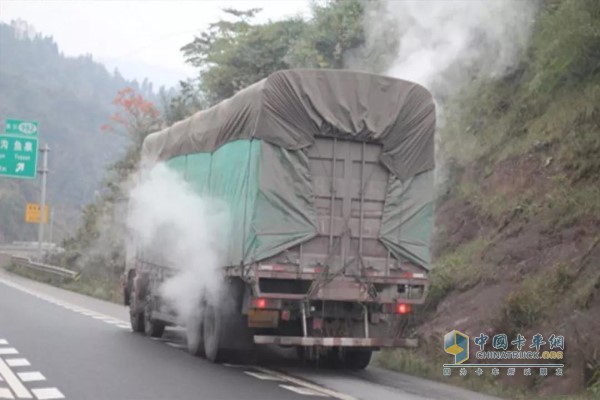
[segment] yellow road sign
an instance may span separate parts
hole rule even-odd
[[[27,203],[26,207],[25,216],[25,221],[28,223],[40,223],[40,205],[37,203]],[[44,224],[48,223],[48,216],[49,208],[46,204],[44,211]]]

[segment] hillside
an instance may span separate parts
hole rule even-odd
[[[425,315],[416,322],[416,331],[425,345],[415,354],[436,367],[423,367],[420,372],[440,378],[441,364],[448,361],[439,346],[445,332],[455,329],[472,336],[502,333],[515,336],[520,333],[529,338],[540,332],[547,339],[551,334],[564,335],[566,343],[565,376],[531,380],[524,376],[500,380],[517,396],[530,399],[535,391],[541,398],[583,391],[594,398],[600,395],[600,46],[600,3],[591,1],[551,1],[544,3],[537,18],[529,48],[514,71],[502,79],[490,82],[475,82],[449,103],[448,121],[441,129],[443,151],[447,161],[440,171],[448,177],[441,188],[436,213],[435,270]],[[414,354],[398,352],[395,361],[391,358],[386,361],[404,369]],[[500,381],[494,380],[489,384],[493,392]]]
[[[32,28],[20,21],[9,25],[0,23],[0,92],[2,96],[0,103],[0,120],[7,118],[16,118],[39,121],[41,143],[48,143],[51,149],[49,161],[48,202],[55,212],[54,237],[59,239],[75,226],[82,206],[92,200],[108,165],[123,156],[128,140],[120,135],[100,134],[99,126],[107,121],[113,111],[111,102],[119,89],[129,86],[152,98],[152,86],[146,82],[141,86],[136,82],[127,81],[116,72],[112,74],[89,56],[65,57],[52,39],[32,32]],[[33,240],[37,239],[35,226],[27,226],[23,221],[25,202],[37,202],[39,198],[39,183],[35,181],[20,181],[1,178],[0,183],[0,243],[15,240]]]

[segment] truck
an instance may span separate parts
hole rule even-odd
[[[226,242],[220,275],[228,301],[203,296],[195,306],[199,311],[182,322],[161,296],[159,288],[178,269],[137,247],[128,257],[123,282],[124,303],[129,306],[133,331],[161,337],[167,325],[184,325],[188,351],[217,363],[223,356],[265,345],[293,346],[306,360],[323,360],[341,368],[362,369],[368,366],[373,352],[385,348],[417,346],[417,339],[403,336],[403,325],[427,295],[433,213],[435,104],[429,91],[413,82],[358,71],[297,69],[278,71],[216,105],[145,138],[142,146],[141,165],[147,171],[162,163],[178,173],[201,195],[215,197],[227,204],[233,224]]]

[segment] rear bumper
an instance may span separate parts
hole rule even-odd
[[[405,338],[395,339],[369,338],[337,337],[312,337],[290,336],[276,336],[254,335],[254,344],[271,344],[295,346],[312,346],[335,347],[369,347],[373,348],[388,347],[396,347],[413,348],[418,346],[418,339],[409,339]]]

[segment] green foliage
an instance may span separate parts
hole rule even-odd
[[[365,41],[363,21],[369,2],[364,0],[318,2],[312,3],[312,17],[306,21],[299,18],[291,18],[280,21],[271,21],[261,24],[253,24],[252,20],[260,10],[254,9],[246,11],[225,10],[229,17],[211,24],[208,30],[183,47],[182,50],[187,62],[199,69],[200,76],[199,87],[208,104],[214,104],[230,97],[238,91],[266,77],[275,71],[292,68],[343,68],[345,55],[352,50],[357,50]],[[179,97],[170,105],[174,113],[171,120],[190,113],[182,105],[184,101]],[[381,68],[386,65],[381,62],[383,54],[389,54],[392,47],[385,49],[379,44],[375,55],[361,53],[361,57],[377,58],[377,67]],[[372,4],[382,4],[378,1]]]
[[[339,69],[344,68],[344,55],[349,50],[359,48],[365,41],[365,35],[363,23],[367,2],[362,0],[347,0],[345,1],[328,1],[321,4],[317,2],[312,3],[312,19],[308,22],[303,34],[294,41],[286,58],[291,66],[309,68],[328,68]]]
[[[573,266],[565,263],[559,263],[550,270],[524,280],[517,290],[511,293],[505,300],[503,308],[508,322],[512,328],[519,329],[527,328],[532,326],[544,318],[549,309],[552,305],[548,300],[548,296],[563,295],[571,286],[576,278]]]
[[[191,79],[185,81],[180,81],[179,93],[174,96],[169,96],[163,88],[159,93],[161,100],[163,111],[163,118],[166,125],[171,126],[176,122],[184,119],[190,116],[194,113],[200,110],[208,107],[208,104],[202,96],[198,83]]]
[[[284,60],[284,56],[288,53],[291,42],[304,30],[304,22],[300,19],[292,19],[255,25],[250,24],[249,20],[253,18],[259,10],[255,9],[244,12],[229,9],[224,11],[235,18],[233,22],[226,20],[221,20],[210,25],[208,30],[197,37],[190,43],[181,47],[187,62],[200,69],[201,77],[201,88],[209,103],[213,104],[227,98],[242,89],[278,70],[290,68]]]
[[[590,155],[599,149],[600,139],[598,132],[600,109],[600,3],[594,0],[551,0],[545,2],[537,16],[529,49],[513,72],[499,80],[488,82],[474,81],[453,99],[448,106],[443,127],[440,131],[441,139],[440,148],[447,156],[465,164],[478,159],[497,161],[519,154],[527,153],[538,143],[557,144],[571,154],[570,160],[583,176],[598,170],[598,160]]]
[[[536,95],[538,91],[548,92],[560,85],[572,85],[586,80],[589,76],[600,72],[600,2],[593,0],[554,0],[548,2],[539,17],[539,22],[532,41],[533,55],[532,65],[533,75],[530,86],[531,92]]]
[[[412,375],[427,377],[434,377],[438,370],[435,366],[428,362],[414,350],[406,349],[397,349],[395,350],[385,350],[379,353],[376,360],[377,364],[389,369]]]
[[[113,280],[104,278],[96,278],[92,279],[83,275],[79,281],[75,281],[57,277],[41,272],[18,266],[11,266],[7,269],[13,273],[38,281],[56,286],[79,293],[115,303],[122,303],[122,296],[121,289],[117,282]]]
[[[591,221],[600,219],[600,186],[592,184],[586,184],[572,185],[569,179],[563,175],[559,175],[552,178],[552,189],[547,193],[542,201],[542,211],[541,215],[550,231],[558,231],[583,221]]]

